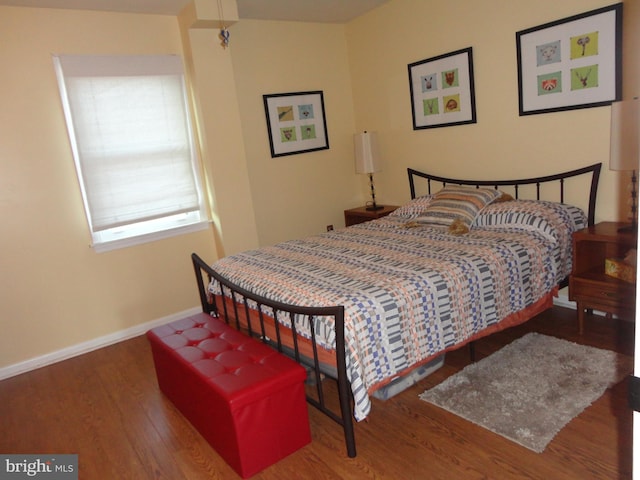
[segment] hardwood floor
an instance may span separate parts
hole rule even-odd
[[[447,354],[445,366],[418,384],[386,402],[375,400],[369,421],[356,424],[357,458],[347,458],[340,427],[310,406],[309,411],[313,440],[311,444],[253,477],[257,479],[483,479],[631,479],[631,411],[627,405],[627,379],[613,387],[562,430],[542,454],[537,454],[486,430],[418,399],[418,394],[469,364],[467,348]],[[78,453],[80,479],[228,479],[239,478],[158,390],[150,350],[146,338],[139,337],[0,382],[0,453]],[[575,311],[555,307],[525,324],[494,335],[476,343],[476,356],[482,358],[531,330],[631,355],[633,351],[633,323],[587,315],[585,334],[578,336]]]

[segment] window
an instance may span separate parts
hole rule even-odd
[[[98,251],[109,250],[206,227],[206,212],[190,125],[182,62],[178,56],[53,56],[72,149],[94,248]]]

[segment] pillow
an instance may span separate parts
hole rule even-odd
[[[540,200],[517,200],[512,202],[494,203],[486,207],[477,217],[472,225],[473,229],[509,231],[527,231],[534,235],[545,237],[551,244],[556,245],[554,252],[556,264],[560,266],[557,278],[558,282],[571,272],[572,258],[572,233],[587,226],[587,217],[581,208],[563,203]]]
[[[551,234],[559,227],[567,229],[572,232],[587,227],[587,217],[582,209],[573,205],[541,200],[517,200],[509,203],[493,203],[482,211],[473,222],[472,227],[492,228],[497,229],[509,227],[524,228],[532,230],[538,230],[542,233]]]
[[[403,205],[391,213],[389,216],[414,217],[418,216],[424,212],[433,199],[434,195],[428,194],[430,195],[421,196],[414,199]]]
[[[426,209],[415,221],[419,223],[435,226],[450,227],[456,221],[454,228],[457,234],[466,233],[482,208],[502,196],[502,192],[495,189],[458,186],[446,186],[437,193]]]

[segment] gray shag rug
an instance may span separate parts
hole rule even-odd
[[[605,390],[619,382],[632,371],[632,358],[609,351],[581,345],[553,337],[535,333],[529,333],[489,356],[464,368],[441,383],[421,394],[420,398],[511,440],[538,453],[543,452],[547,445],[563,427],[601,396]]]

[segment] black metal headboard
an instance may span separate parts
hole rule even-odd
[[[595,224],[595,210],[599,176],[602,164],[597,163],[587,167],[547,176],[531,178],[508,180],[466,180],[443,177],[432,175],[409,168],[407,168],[409,179],[411,198],[416,198],[416,178],[426,179],[427,183],[427,194],[432,194],[432,181],[443,186],[447,184],[464,185],[479,187],[482,186],[492,186],[497,189],[500,187],[512,187],[514,192],[513,197],[519,199],[519,187],[525,185],[535,185],[536,194],[534,199],[541,200],[541,185],[545,183],[558,182],[559,196],[559,202],[564,203],[565,186],[564,183],[566,179],[578,176],[591,174],[591,178],[587,217],[589,226]]]

